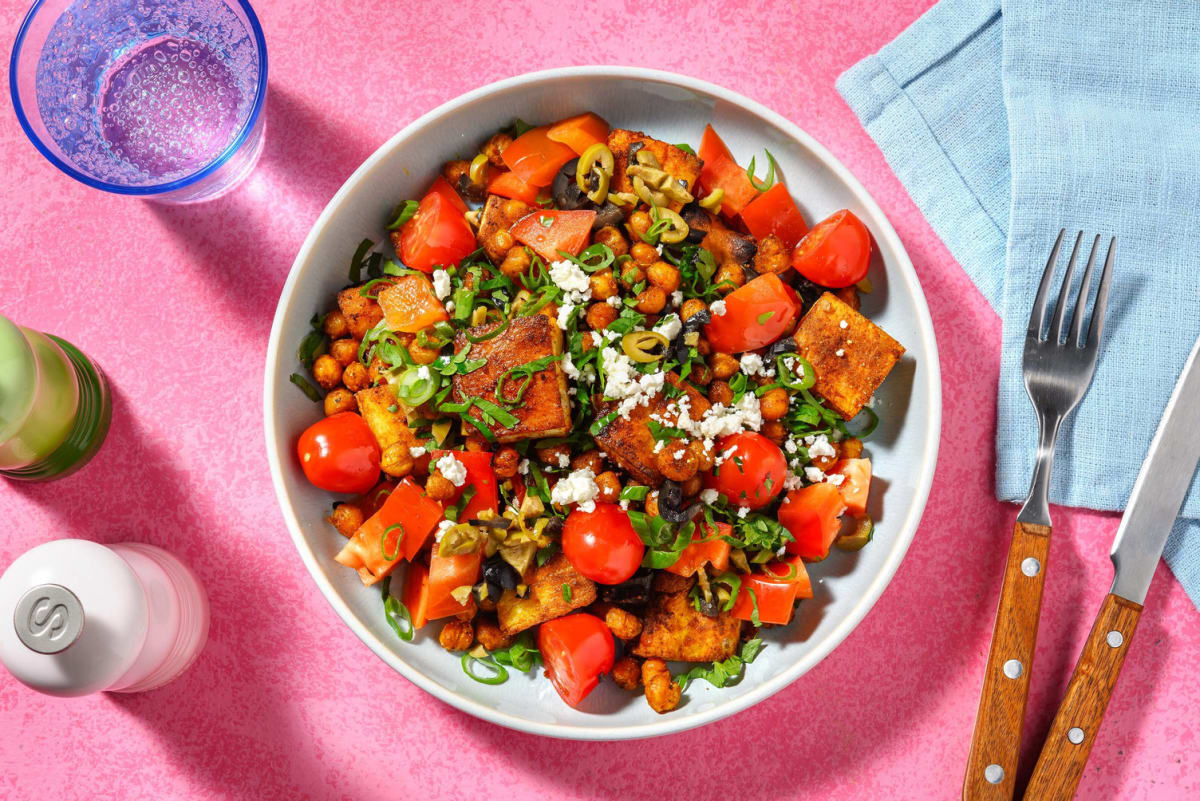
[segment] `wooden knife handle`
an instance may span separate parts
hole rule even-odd
[[[963,787],[963,801],[1010,801],[1013,793],[1032,664],[1036,643],[1051,527],[1017,521],[1009,552]]]
[[[1074,796],[1110,698],[1143,607],[1113,594],[1108,594],[1103,602],[1046,739],[1024,796],[1024,801],[1069,801]]]

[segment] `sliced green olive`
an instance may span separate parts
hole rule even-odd
[[[453,424],[452,420],[448,418],[436,422],[432,424],[431,429],[432,436],[439,445],[444,444]]]
[[[468,175],[471,183],[478,185],[483,184],[488,162],[488,157],[480,152],[472,161],[469,168]]]
[[[616,205],[621,206],[629,206],[634,205],[638,202],[638,197],[632,193],[624,192],[610,192],[607,199]]]
[[[652,187],[640,176],[632,176],[632,183],[634,192],[642,201],[651,206],[663,206],[668,205],[669,200],[665,194],[657,191]]]
[[[874,526],[870,517],[864,517],[858,520],[854,531],[850,534],[837,538],[835,544],[840,550],[849,551],[857,551],[863,548],[872,539]]]
[[[603,143],[595,143],[585,150],[579,159],[576,169],[576,179],[578,187],[594,202],[602,204],[607,195],[611,179],[615,166],[615,159],[610,149]],[[592,174],[597,178],[595,187],[589,186]]]
[[[699,205],[703,208],[714,213],[719,210],[723,201],[725,193],[723,188],[717,188],[704,198],[699,201]]]
[[[449,528],[442,533],[438,546],[438,556],[446,557],[475,552],[483,542],[487,535],[477,527],[466,523],[459,523]]]
[[[635,157],[636,164],[659,169],[661,169],[661,165],[654,153],[648,149],[643,147],[636,152]]]
[[[637,188],[639,178],[646,188],[668,198],[672,201],[683,203],[691,202],[694,198],[681,182],[661,168],[644,165],[633,165],[628,168],[627,172],[634,184],[635,190],[639,195],[646,199]],[[666,205],[666,202],[658,201],[654,205]]]
[[[635,362],[644,363],[654,362],[663,358],[668,341],[664,335],[653,331],[635,331],[627,334],[622,338],[622,347],[626,355]]]
[[[680,214],[667,208],[658,208],[658,220],[668,220],[670,225],[659,234],[659,240],[664,243],[675,244],[684,241],[687,237],[690,231],[689,227]]]

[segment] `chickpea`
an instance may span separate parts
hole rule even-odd
[[[648,267],[658,259],[659,255],[656,248],[644,242],[639,241],[632,246],[629,252],[636,264],[642,267]]]
[[[706,358],[712,353],[712,346],[705,336],[701,335],[696,346],[699,355]]]
[[[839,453],[839,458],[860,458],[863,451],[863,442],[859,439],[851,437],[842,440],[835,445]]]
[[[592,297],[598,300],[605,300],[618,294],[619,287],[611,269],[606,268],[590,275],[589,281]]]
[[[680,309],[681,320],[686,320],[698,313],[707,309],[707,305],[704,301],[697,298],[692,298],[685,301]]]
[[[721,380],[726,380],[737,374],[740,368],[740,361],[729,354],[717,352],[711,355],[708,360],[708,365],[712,369],[714,377]]]
[[[679,482],[684,482],[696,475],[698,468],[698,460],[685,443],[677,441],[672,443],[661,450],[656,456],[656,461],[659,471],[668,479]]]
[[[326,354],[317,358],[313,363],[312,374],[318,385],[323,389],[330,390],[337,386],[342,381],[343,369],[342,365],[330,355]]]
[[[382,451],[380,461],[380,468],[389,475],[398,478],[402,478],[413,472],[414,460],[409,450],[409,446],[401,441],[389,446]]]
[[[644,502],[644,510],[647,515],[654,516],[658,516],[659,512],[658,501],[659,494],[658,491],[654,491],[648,494]]]
[[[408,347],[409,353],[412,360],[419,365],[426,365],[430,364],[436,360],[440,354],[440,349],[424,347],[414,340]]]
[[[331,416],[338,413],[348,411],[357,411],[357,403],[354,394],[345,388],[337,388],[330,391],[324,399],[324,410],[325,416]]]
[[[580,454],[573,457],[570,464],[572,470],[588,469],[597,475],[604,471],[604,460],[599,451],[594,449]]]
[[[641,667],[639,661],[635,657],[625,656],[615,662],[612,671],[613,680],[620,688],[635,693],[641,684]]]
[[[721,380],[714,380],[707,386],[707,393],[709,401],[714,404],[719,403],[727,405],[732,403],[734,394],[728,382]]]
[[[668,667],[662,659],[652,658],[643,662],[641,670],[642,683],[645,687],[646,698],[651,708],[659,714],[663,714],[676,708],[681,698],[681,690],[678,684],[673,681]]]
[[[481,151],[488,159],[489,163],[496,167],[502,168],[506,166],[502,159],[502,154],[512,142],[513,138],[509,135],[502,132],[498,132],[491,137],[484,146]]]
[[[594,330],[602,330],[617,319],[619,315],[618,310],[606,303],[593,303],[588,309],[585,318],[587,325]],[[585,338],[590,340],[590,337]]]
[[[504,229],[499,229],[490,236],[488,244],[491,251],[507,253],[515,245],[515,241],[511,233]]]
[[[760,433],[777,444],[782,444],[787,437],[788,432],[785,425],[778,420],[764,422]]]
[[[443,501],[448,500],[454,496],[456,489],[453,483],[443,476],[438,471],[432,470],[426,482],[425,489],[426,495],[431,499],[437,501]]]
[[[713,378],[712,370],[706,365],[702,363],[694,364],[688,378],[691,383],[701,386],[706,386],[712,382]]]
[[[633,212],[630,216],[628,222],[628,226],[633,237],[641,238],[649,229],[653,224],[650,214],[645,211],[638,210]]]
[[[530,206],[519,200],[513,199],[509,199],[503,203],[504,218],[509,219],[516,219],[530,212]]]
[[[348,324],[344,316],[340,310],[333,310],[326,315],[322,326],[324,333],[332,339],[339,339],[348,335]]]
[[[549,303],[538,311],[538,314],[545,316],[552,320],[557,321],[558,307],[556,303]]]
[[[386,373],[392,368],[377,355],[373,357],[368,369],[368,377],[371,385],[375,386],[381,383],[384,379]]]
[[[503,446],[495,454],[493,458],[493,471],[498,479],[504,480],[512,477],[517,473],[520,457],[516,450],[510,446]]]
[[[472,432],[465,437],[464,444],[464,449],[468,452],[484,452],[489,450],[489,443],[480,433]]]
[[[760,410],[764,420],[779,420],[788,413],[789,397],[787,392],[784,388],[780,387],[766,391],[759,399]]]
[[[661,289],[668,294],[678,290],[681,282],[681,277],[679,269],[664,260],[659,260],[652,263],[647,270],[647,277],[651,284]]]
[[[439,644],[448,651],[464,651],[470,649],[475,639],[474,627],[469,621],[457,620],[451,620],[444,625],[438,637]]]
[[[595,476],[594,481],[599,490],[599,500],[604,502],[613,503],[617,502],[622,488],[620,480],[614,471],[604,471]]]
[[[836,454],[833,456],[821,456],[813,457],[811,461],[812,465],[823,471],[827,470],[833,466],[838,460]]]
[[[521,277],[529,268],[531,261],[530,255],[523,246],[514,246],[508,250],[499,268],[501,273],[511,279],[515,280]]]
[[[650,286],[637,295],[637,302],[635,307],[638,312],[645,314],[656,314],[660,312],[665,308],[667,301],[667,294],[660,288],[656,286]]]
[[[566,468],[570,463],[570,447],[565,444],[560,444],[536,449],[535,453],[539,462],[549,466]]]
[[[714,276],[713,283],[720,293],[726,294],[745,284],[745,272],[741,265],[730,262],[720,267]]]
[[[702,481],[698,474],[681,483],[681,491],[684,498],[693,498],[698,495],[702,488]]]
[[[342,376],[342,380],[348,390],[356,392],[366,389],[370,384],[370,380],[367,368],[361,362],[355,361],[345,367]]]
[[[759,241],[757,250],[754,260],[754,270],[760,274],[770,273],[781,274],[791,268],[790,252],[776,235],[770,234]]]
[[[706,471],[710,470],[714,467],[715,461],[714,451],[710,448],[706,448],[701,440],[694,440],[689,444],[689,448],[696,457],[699,471]]]
[[[609,247],[617,258],[629,252],[629,245],[626,239],[616,227],[612,226],[605,226],[596,231],[593,238],[595,243],[603,244]]]
[[[360,344],[359,340],[351,338],[341,338],[333,341],[329,347],[329,355],[333,357],[338,363],[344,366],[348,365],[357,359]]]
[[[443,167],[443,175],[453,188],[458,186],[460,178],[469,174],[470,162],[466,160],[453,160],[445,163]],[[469,181],[469,175],[467,180]]]
[[[498,606],[497,599],[494,599],[490,597],[479,599],[477,603],[478,609],[481,612],[495,612]]]
[[[643,627],[642,621],[636,616],[625,610],[614,606],[607,611],[604,617],[605,623],[615,637],[624,640],[629,640],[639,636]]]
[[[478,604],[473,604],[464,611],[459,613],[454,616],[456,620],[468,622],[472,620],[476,615],[478,611]]]
[[[481,645],[489,651],[493,651],[509,647],[515,642],[515,636],[504,634],[494,620],[481,618],[476,623],[475,637]]]
[[[336,506],[327,520],[344,536],[351,537],[363,523],[365,518],[362,509],[352,503],[341,503]]]

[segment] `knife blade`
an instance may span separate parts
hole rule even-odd
[[[1110,592],[1141,605],[1144,601],[1159,559],[1192,480],[1200,457],[1200,369],[1198,357],[1200,342],[1199,338],[1185,363],[1139,473],[1113,543],[1111,557],[1116,572]]]

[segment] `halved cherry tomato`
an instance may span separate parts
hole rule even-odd
[[[799,586],[796,582],[781,582],[756,573],[742,576],[742,583],[731,612],[734,618],[753,622],[755,609],[757,608],[758,622],[784,625],[790,622]]]
[[[488,184],[487,189],[488,193],[519,200],[531,205],[537,202],[539,188],[523,181],[514,173],[510,171],[498,173]]]
[[[827,472],[844,476],[844,480],[838,488],[848,513],[853,517],[860,517],[866,513],[866,506],[869,494],[872,469],[870,460],[866,458],[842,459],[831,467]]]
[[[705,326],[705,335],[714,350],[731,354],[759,348],[774,342],[790,330],[799,314],[800,306],[796,293],[774,273],[765,273],[726,295],[724,299],[726,312],[722,315],[713,315],[712,321]]]
[[[713,129],[711,125],[707,125],[703,134],[698,154],[703,163],[699,182],[707,193],[721,188],[725,192],[720,211],[729,216],[737,215],[759,194],[750,181],[745,170],[736,163],[727,147]]]
[[[395,278],[392,283],[378,292],[378,302],[384,313],[387,329],[408,333],[416,333],[440,321],[447,321],[449,317],[441,301],[436,297],[430,280],[424,276],[410,273]]]
[[[547,135],[548,139],[568,145],[577,155],[582,155],[591,145],[606,142],[610,128],[609,124],[602,118],[591,112],[560,121],[549,128]]]
[[[435,544],[430,560],[427,606],[427,617],[431,620],[471,611],[475,609],[476,603],[473,595],[468,596],[467,603],[461,605],[451,594],[456,588],[477,583],[481,571],[483,556],[482,548],[477,552],[444,557],[439,555]]]
[[[801,275],[822,286],[833,288],[847,287],[863,279],[867,274],[871,248],[871,238],[866,226],[849,210],[840,210],[814,226],[795,248],[792,255],[792,265]]]
[[[723,495],[734,505],[756,509],[767,505],[781,492],[787,471],[786,460],[781,449],[772,441],[763,435],[753,432],[743,432],[723,437],[717,441],[715,452],[724,461],[704,478],[705,487],[715,489]]]
[[[778,237],[786,248],[791,249],[808,233],[808,226],[787,189],[782,183],[776,183],[749,203],[740,213],[741,218],[747,229],[756,239],[761,240],[772,234]]]
[[[499,498],[497,482],[492,466],[492,453],[484,451],[473,452],[437,450],[431,455],[435,461],[448,454],[463,464],[466,470],[466,480],[462,487],[456,488],[455,494],[446,502],[445,506],[453,506],[470,487],[476,491],[459,515],[458,520],[462,522],[478,518],[480,513],[485,510],[496,512]]]
[[[517,138],[504,150],[501,157],[510,170],[524,182],[539,187],[548,186],[563,165],[578,155],[571,148],[564,144],[548,138],[549,127],[543,126],[528,131]]]
[[[437,502],[427,497],[422,489],[410,478],[406,478],[393,489],[377,512],[363,523],[335,558],[339,563],[357,569],[365,584],[371,584],[387,575],[403,560],[411,560],[422,549],[437,525],[443,518],[443,507]]]
[[[427,194],[437,193],[450,202],[461,213],[465,214],[468,209],[467,204],[444,176],[439,175],[433,182]]]
[[[401,596],[401,601],[409,611],[412,621],[413,630],[421,629],[428,621],[427,607],[428,603],[428,590],[429,570],[425,565],[419,562],[413,562],[408,565]]]
[[[374,436],[361,416],[354,412],[342,412],[318,421],[307,428],[300,436],[297,447],[300,463],[307,479],[318,488],[332,492],[358,494],[370,490],[379,479],[380,449]]]
[[[763,566],[763,577],[770,579],[792,583],[797,585],[797,598],[805,599],[813,597],[812,585],[803,558],[799,556],[790,556],[783,559],[770,562]]]
[[[597,503],[594,511],[586,512],[577,508],[568,515],[562,533],[562,551],[576,569],[586,577],[602,584],[619,584],[630,578],[639,569],[646,548],[634,529],[627,513],[614,503]]]
[[[601,619],[586,613],[576,613],[541,623],[538,634],[538,647],[545,665],[547,675],[563,700],[572,707],[577,707],[598,683],[599,676],[612,670],[615,654],[615,646],[611,632]]]
[[[401,229],[401,258],[406,266],[431,274],[435,266],[454,266],[476,249],[476,238],[462,212],[442,191],[431,191],[421,200],[416,213]]]
[[[722,522],[716,522],[713,527],[708,527],[702,519],[693,535],[693,542],[684,548],[676,562],[664,569],[669,572],[686,577],[693,576],[700,567],[710,563],[714,572],[723,572],[728,569],[731,545],[720,537],[732,536],[732,526]]]
[[[542,210],[530,214],[520,219],[509,230],[516,240],[527,245],[536,253],[548,262],[559,261],[562,257],[558,254],[560,250],[577,256],[588,241],[596,212],[589,210],[563,211],[559,210]]]
[[[831,484],[823,482],[789,492],[780,506],[778,513],[779,522],[792,534],[795,540],[786,544],[786,551],[812,561],[819,561],[828,555],[830,548],[840,529],[840,518],[846,507],[838,488]]]

